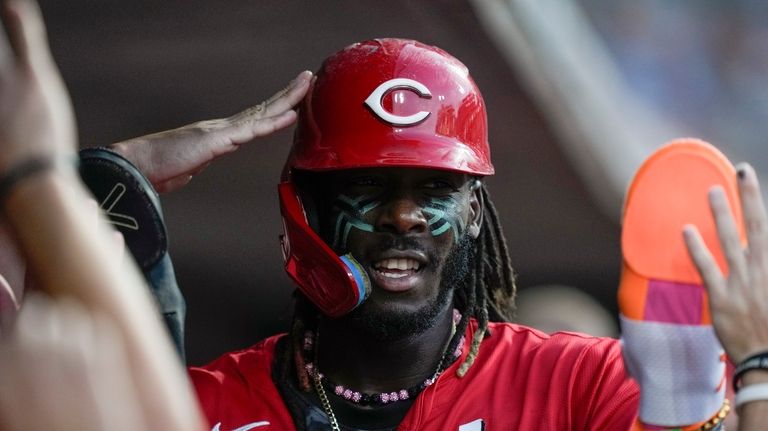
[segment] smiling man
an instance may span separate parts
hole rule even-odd
[[[628,430],[637,412],[637,388],[626,378],[617,341],[569,333],[547,334],[505,322],[512,308],[514,283],[499,222],[481,178],[491,174],[483,100],[463,65],[442,51],[413,41],[388,39],[355,44],[327,59],[312,86],[309,72],[302,72],[288,87],[263,103],[231,117],[199,123],[114,145],[162,191],[179,188],[217,156],[236,150],[238,145],[291,124],[296,115],[292,108],[303,99],[298,132],[279,187],[284,224],[283,247],[286,269],[299,287],[292,330],[190,372],[213,431],[284,430]],[[0,45],[10,66],[0,71],[0,103],[0,138],[3,173],[0,184],[4,213],[31,264],[48,276],[36,279],[53,294],[72,293],[96,314],[110,315],[125,337],[110,337],[109,346],[87,346],[77,355],[58,329],[65,309],[24,308],[13,335],[2,340],[4,366],[3,424],[15,429],[82,429],[66,423],[88,424],[94,430],[115,423],[141,429],[191,430],[201,427],[178,366],[155,320],[145,295],[137,272],[96,257],[116,254],[99,241],[77,195],[83,186],[57,157],[74,151],[73,118],[45,44],[42,21],[33,2],[1,2],[10,23],[7,41],[0,28]],[[643,165],[628,193],[624,230],[641,241],[624,241],[625,272],[620,293],[624,321],[634,319],[625,335],[628,368],[639,371],[644,390],[641,409],[667,421],[669,408],[707,419],[697,424],[666,429],[721,430],[729,408],[727,400],[708,420],[701,399],[724,393],[722,373],[696,373],[695,361],[707,361],[702,333],[714,329],[729,357],[738,363],[733,381],[740,430],[764,430],[768,411],[767,285],[768,219],[754,169],[745,163],[735,169],[719,152],[700,141],[684,140],[662,148]],[[681,298],[679,291],[659,292],[664,275],[658,269],[690,272],[689,264],[640,266],[629,245],[646,244],[664,252],[662,262],[682,258],[683,251],[669,253],[668,241],[642,241],[660,230],[677,234],[678,216],[640,217],[678,206],[681,195],[702,193],[707,187],[712,218],[683,228],[685,246],[709,295],[712,328],[686,328],[691,316],[655,308],[663,296]],[[83,380],[128,373],[136,385],[101,386],[95,405],[92,386],[80,390],[67,379],[57,382],[35,365],[44,357],[77,372]],[[60,330],[93,338],[87,313]],[[711,189],[706,181],[678,181],[682,171],[695,171],[722,184]],[[92,359],[123,354],[130,364],[95,367]],[[729,207],[738,193],[742,217],[734,218]],[[102,263],[85,269],[71,258],[77,256]],[[721,252],[731,271],[724,276],[714,253]],[[683,223],[705,211],[698,206],[682,217]],[[38,402],[43,413],[30,415],[24,407]],[[700,302],[695,302],[696,320],[704,320]],[[114,422],[116,405],[121,415],[132,420]],[[52,399],[40,404],[40,388]],[[50,238],[40,242],[41,225]],[[683,320],[659,321],[663,314]],[[637,424],[632,430],[661,428]],[[682,350],[681,360],[668,361]],[[719,240],[722,250],[709,248]]]
[[[348,260],[355,259],[364,271],[363,282],[371,286],[370,296],[341,321],[354,321],[354,327],[379,340],[389,340],[418,334],[435,325],[437,317],[448,310],[452,297],[452,287],[463,281],[467,272],[472,244],[478,233],[480,218],[478,190],[480,183],[463,174],[446,171],[406,168],[369,168],[338,171],[334,173],[308,175],[303,173],[299,189],[311,191],[307,195],[319,197],[317,208],[320,235],[337,255],[349,255]],[[470,233],[465,233],[468,220]]]
[[[298,286],[295,315],[290,334],[273,337],[243,351],[227,354],[208,366],[190,371],[210,422],[223,431],[259,426],[271,429],[352,430],[629,429],[637,412],[637,388],[625,375],[617,341],[569,334],[548,335],[507,322],[512,314],[515,284],[499,220],[482,179],[494,173],[488,145],[485,104],[465,66],[442,50],[410,40],[382,39],[353,44],[325,60],[299,110],[299,123],[279,188],[285,230],[282,239],[287,271]]]

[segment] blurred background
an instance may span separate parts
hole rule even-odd
[[[652,150],[675,136],[696,136],[718,145],[733,161],[750,160],[766,179],[768,113],[768,3],[756,0],[722,1],[543,0],[323,1],[273,0],[182,1],[42,0],[52,49],[73,98],[83,146],[97,146],[206,119],[227,116],[266,99],[303,69],[316,70],[323,58],[353,42],[376,37],[406,37],[439,46],[465,62],[486,98],[496,176],[488,180],[505,227],[522,294],[554,292],[545,300],[529,300],[545,313],[551,302],[556,327],[537,321],[535,325],[554,329],[588,321],[590,332],[598,310],[574,305],[593,301],[608,311],[601,324],[611,335],[620,263],[620,219],[622,195],[635,169]],[[183,189],[162,197],[178,279],[188,301],[187,342],[189,363],[202,364],[229,350],[243,348],[266,336],[287,329],[291,316],[291,284],[284,272],[277,236],[281,229],[275,187],[291,141],[291,130],[251,144],[216,162]],[[572,314],[563,319],[562,303],[571,304]]]

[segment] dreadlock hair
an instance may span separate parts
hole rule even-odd
[[[483,216],[481,228],[472,253],[474,270],[469,273],[462,284],[454,289],[454,307],[460,312],[462,317],[456,325],[456,330],[439,362],[441,372],[450,366],[451,356],[456,350],[472,318],[476,319],[478,327],[471,342],[469,353],[457,371],[457,377],[464,377],[476,359],[481,341],[490,334],[488,328],[488,322],[509,322],[513,318],[516,289],[514,272],[511,265],[507,246],[498,214],[484,183],[480,183],[479,189],[483,208]],[[283,366],[287,368],[293,362],[300,389],[308,393],[312,388],[302,352],[302,346],[306,330],[316,326],[319,313],[312,303],[297,291],[292,327],[289,334],[290,348],[286,350]]]
[[[463,315],[457,326],[456,334],[464,334],[472,316],[477,320],[478,328],[471,341],[469,353],[456,372],[459,377],[463,377],[472,365],[478,354],[480,343],[488,333],[488,321],[506,322],[512,320],[514,309],[514,300],[516,289],[514,274],[509,258],[508,249],[496,208],[492,202],[485,184],[480,184],[480,190],[483,207],[483,220],[479,235],[475,243],[474,258],[474,271],[469,274],[463,286],[457,288],[454,292],[454,305]],[[462,336],[458,335],[451,340],[445,354],[449,355],[456,350]]]

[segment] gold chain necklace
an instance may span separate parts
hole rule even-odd
[[[340,431],[340,429],[336,418],[331,406],[328,398],[320,380],[319,373],[310,373],[312,378],[315,389],[321,402],[323,408],[327,416],[330,423],[331,429],[334,431]]]
[[[328,418],[332,431],[341,431],[328,397],[321,381],[321,374],[318,369],[314,369],[313,372],[308,373],[312,379],[315,390],[319,398],[324,411]],[[445,347],[444,351],[433,375],[429,380],[434,383],[443,371],[442,369],[445,357],[445,352],[456,333],[456,324],[454,320],[452,325],[451,334],[448,343]],[[319,330],[317,335],[319,337]]]

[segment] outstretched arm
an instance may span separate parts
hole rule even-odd
[[[308,89],[312,76],[311,72],[303,71],[283,89],[265,101],[230,117],[198,122],[174,129],[113,144],[111,148],[132,162],[148,178],[159,193],[166,193],[182,187],[218,157],[232,152],[256,138],[265,136],[293,124],[296,118],[296,113],[292,108],[302,100]]]
[[[737,364],[754,354],[768,351],[768,219],[755,172],[751,166],[743,164],[738,167],[738,184],[747,239],[746,247],[741,243],[735,222],[722,189],[718,187],[711,189],[709,196],[710,206],[715,220],[722,249],[728,263],[729,271],[727,275],[722,273],[695,227],[690,225],[684,228],[684,237],[691,256],[706,286],[714,328],[719,339],[730,358]],[[768,421],[768,395],[759,401],[750,402],[739,406],[737,393],[737,411],[739,415],[739,429],[743,431],[763,429]],[[745,373],[740,386],[746,388],[768,383],[768,370],[756,370]]]

